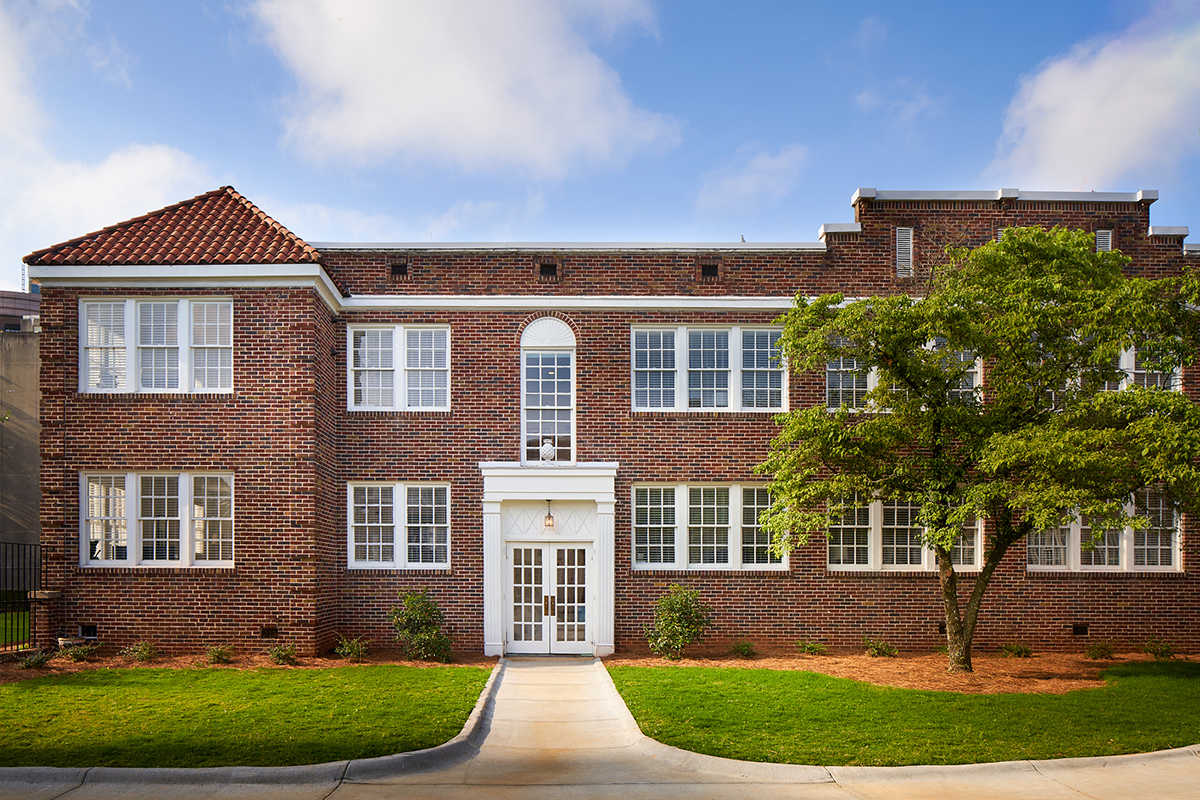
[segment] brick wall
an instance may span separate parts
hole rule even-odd
[[[520,336],[524,325],[542,313],[530,310],[331,311],[312,290],[278,288],[218,292],[235,298],[235,391],[233,395],[78,395],[77,291],[47,288],[42,301],[42,521],[46,558],[45,587],[66,593],[54,614],[54,628],[96,624],[104,641],[119,645],[147,637],[167,650],[188,651],[219,642],[260,650],[259,629],[270,624],[305,653],[330,648],[336,635],[368,637],[379,647],[393,638],[387,612],[406,589],[428,589],[446,611],[456,648],[482,648],[482,462],[520,459]],[[936,574],[847,574],[827,571],[822,537],[794,553],[785,572],[640,571],[631,569],[631,492],[638,482],[750,482],[776,430],[769,413],[633,413],[630,408],[630,325],[767,325],[776,315],[768,311],[573,310],[558,311],[577,335],[577,459],[620,462],[616,486],[616,632],[618,648],[640,647],[653,602],[674,581],[695,587],[718,612],[715,639],[789,644],[800,638],[854,646],[867,634],[913,649],[937,646],[942,613]],[[1116,246],[1134,257],[1133,273],[1157,277],[1183,269],[1181,241],[1145,237],[1149,206],[1137,203],[931,202],[861,201],[854,210],[862,232],[827,236],[827,250],[792,252],[740,250],[715,252],[330,251],[325,267],[351,294],[585,296],[603,295],[782,296],[840,291],[853,296],[913,289],[943,244],[978,245],[1007,225],[1062,222],[1089,230],[1114,229]],[[86,470],[219,469],[235,472],[237,563],[233,570],[79,568],[79,473]],[[1018,639],[1042,649],[1079,647],[1072,625],[1088,624],[1090,635],[1136,642],[1156,634],[1200,650],[1200,594],[1194,574],[1027,574],[1019,546],[995,575],[977,635],[981,647]],[[346,482],[359,480],[434,481],[451,484],[451,566],[443,570],[347,570]],[[347,412],[347,324],[448,324],[452,328],[450,412]],[[893,232],[896,225],[915,227],[916,281],[894,276]],[[791,376],[788,401],[793,408],[824,401],[823,375]],[[1189,570],[1199,554],[1188,518],[1183,563]],[[539,276],[538,264],[553,257],[560,275],[552,281]],[[407,258],[409,276],[393,280],[389,264]],[[701,279],[702,263],[718,263],[718,278]],[[113,290],[116,296],[155,294]]]

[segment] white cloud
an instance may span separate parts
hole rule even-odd
[[[294,233],[309,242],[335,241],[382,242],[504,241],[510,238],[509,233],[514,227],[533,219],[543,210],[544,202],[540,194],[530,194],[524,203],[512,204],[489,200],[468,200],[456,202],[443,211],[402,219],[383,213],[366,213],[357,209],[317,204],[292,205],[284,198],[263,197],[260,207],[273,208],[272,216]]]
[[[900,126],[910,126],[920,115],[939,111],[942,103],[927,93],[924,88],[905,78],[897,78],[890,83],[886,89],[869,87],[854,98],[856,108],[865,113],[881,112],[894,124]]]
[[[372,0],[347,4],[337,0],[259,0],[253,7],[271,46],[299,83],[289,102],[286,139],[305,156],[318,161],[348,160],[358,165],[390,160],[431,160],[473,172],[523,171],[536,177],[561,177],[576,166],[620,163],[636,152],[672,147],[679,139],[678,124],[667,117],[637,107],[623,88],[619,75],[595,54],[572,22],[591,22],[606,36],[622,26],[649,27],[653,19],[644,0],[607,4],[599,0],[477,2],[473,0],[441,0],[431,3]]]
[[[878,15],[870,15],[859,22],[854,38],[855,44],[862,49],[868,49],[879,43],[883,42],[887,37],[886,25]]]
[[[705,175],[696,200],[696,209],[702,212],[713,212],[747,207],[763,203],[778,202],[794,188],[808,159],[808,150],[803,144],[790,144],[773,155],[754,145],[744,146],[732,162]]]
[[[1179,162],[1200,151],[1200,26],[1193,17],[1189,22],[1138,26],[1119,37],[1082,43],[1066,54],[1049,60],[1023,79],[1008,108],[997,156],[987,171],[1006,185],[1047,189],[1085,189],[1110,190],[1131,179],[1143,182],[1171,179]]]
[[[33,67],[28,42],[65,41],[77,35],[81,8],[75,3],[48,3],[44,6],[20,8],[21,15],[12,15],[0,4],[0,130],[0,288],[20,290],[21,258],[28,253],[163,206],[215,187],[215,181],[193,157],[167,145],[128,144],[94,163],[72,161],[59,157],[42,141],[47,122],[32,90]]]

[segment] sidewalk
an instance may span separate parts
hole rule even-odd
[[[446,745],[426,751],[374,759],[295,768],[199,770],[0,770],[0,799],[91,800],[118,798],[278,798],[347,800],[488,798],[492,800],[556,798],[686,799],[795,798],[954,798],[1026,800],[1155,798],[1165,800],[1200,798],[1200,746],[1146,755],[942,767],[848,768],[747,763],[699,755],[662,745],[642,735],[597,658],[516,658],[503,660],[462,735]],[[18,772],[30,774],[31,782],[13,783]]]

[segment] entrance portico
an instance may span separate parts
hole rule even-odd
[[[483,480],[484,651],[487,656],[514,653],[563,653],[607,655],[614,651],[614,519],[616,462],[526,466],[507,462],[481,462]],[[553,525],[547,525],[547,511],[553,516]]]

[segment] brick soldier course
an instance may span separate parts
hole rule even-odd
[[[1112,245],[1131,257],[1130,274],[1163,278],[1195,265],[1200,253],[1183,243],[1187,229],[1150,227],[1153,193],[890,192],[861,189],[853,197],[855,223],[827,224],[814,244],[360,244],[303,242],[228,186],[190,200],[32,254],[25,259],[41,286],[43,587],[62,596],[41,604],[40,634],[89,635],[116,646],[147,638],[167,652],[189,652],[217,643],[258,650],[276,638],[309,653],[327,650],[338,634],[390,641],[387,613],[404,589],[427,589],[444,609],[455,648],[497,653],[550,640],[522,636],[513,573],[520,548],[575,548],[586,561],[573,651],[597,654],[639,645],[655,599],[673,582],[695,587],[717,612],[715,639],[787,646],[801,637],[841,647],[871,636],[908,648],[934,648],[943,616],[935,570],[833,569],[820,534],[780,565],[743,563],[743,517],[700,525],[714,563],[688,566],[691,489],[728,489],[730,515],[765,481],[754,472],[775,432],[772,409],[639,409],[634,400],[634,333],[675,331],[677,395],[688,397],[688,332],[770,331],[795,293],[860,296],[919,290],[921,275],[948,244],[978,246],[1011,225],[1051,225],[1110,232]],[[1194,521],[1184,516],[1167,564],[1155,569],[1029,569],[1023,547],[1014,548],[992,581],[975,640],[982,648],[1015,639],[1043,649],[1077,648],[1097,637],[1135,643],[1157,635],[1194,651],[1200,644]],[[391,331],[395,399],[405,397],[405,376],[421,380],[439,371],[406,364],[405,332],[444,332],[445,341],[425,349],[449,359],[445,407],[362,409],[355,406],[355,351],[369,349],[355,331]],[[523,353],[570,353],[570,456],[543,460],[523,447]],[[175,350],[193,366],[231,348],[231,386],[211,372],[197,391],[185,365],[178,368],[178,388],[140,385],[151,352],[138,321],[161,307],[180,308]],[[657,540],[637,515],[637,490],[675,488],[675,564],[642,561],[634,549]],[[91,387],[104,318],[127,308],[124,370],[114,386]],[[825,374],[786,375],[782,405],[794,408],[826,402]],[[192,315],[230,308],[231,346],[199,347]],[[151,478],[178,478],[176,516],[149,508]],[[218,484],[231,490],[232,518],[196,499]],[[912,229],[912,278],[897,266],[897,229]],[[217,531],[232,527],[232,554],[212,534],[207,560],[197,557],[201,529]],[[738,408],[742,388],[730,366],[730,404]],[[420,547],[443,534],[449,539],[444,555]],[[729,335],[728,357],[741,361],[742,340]],[[1196,373],[1183,374],[1183,392],[1196,393]],[[366,518],[383,504],[392,520]],[[724,566],[718,528],[727,528]],[[548,499],[556,527],[544,527]],[[95,540],[115,545],[98,557]],[[365,549],[390,539],[394,550]]]

